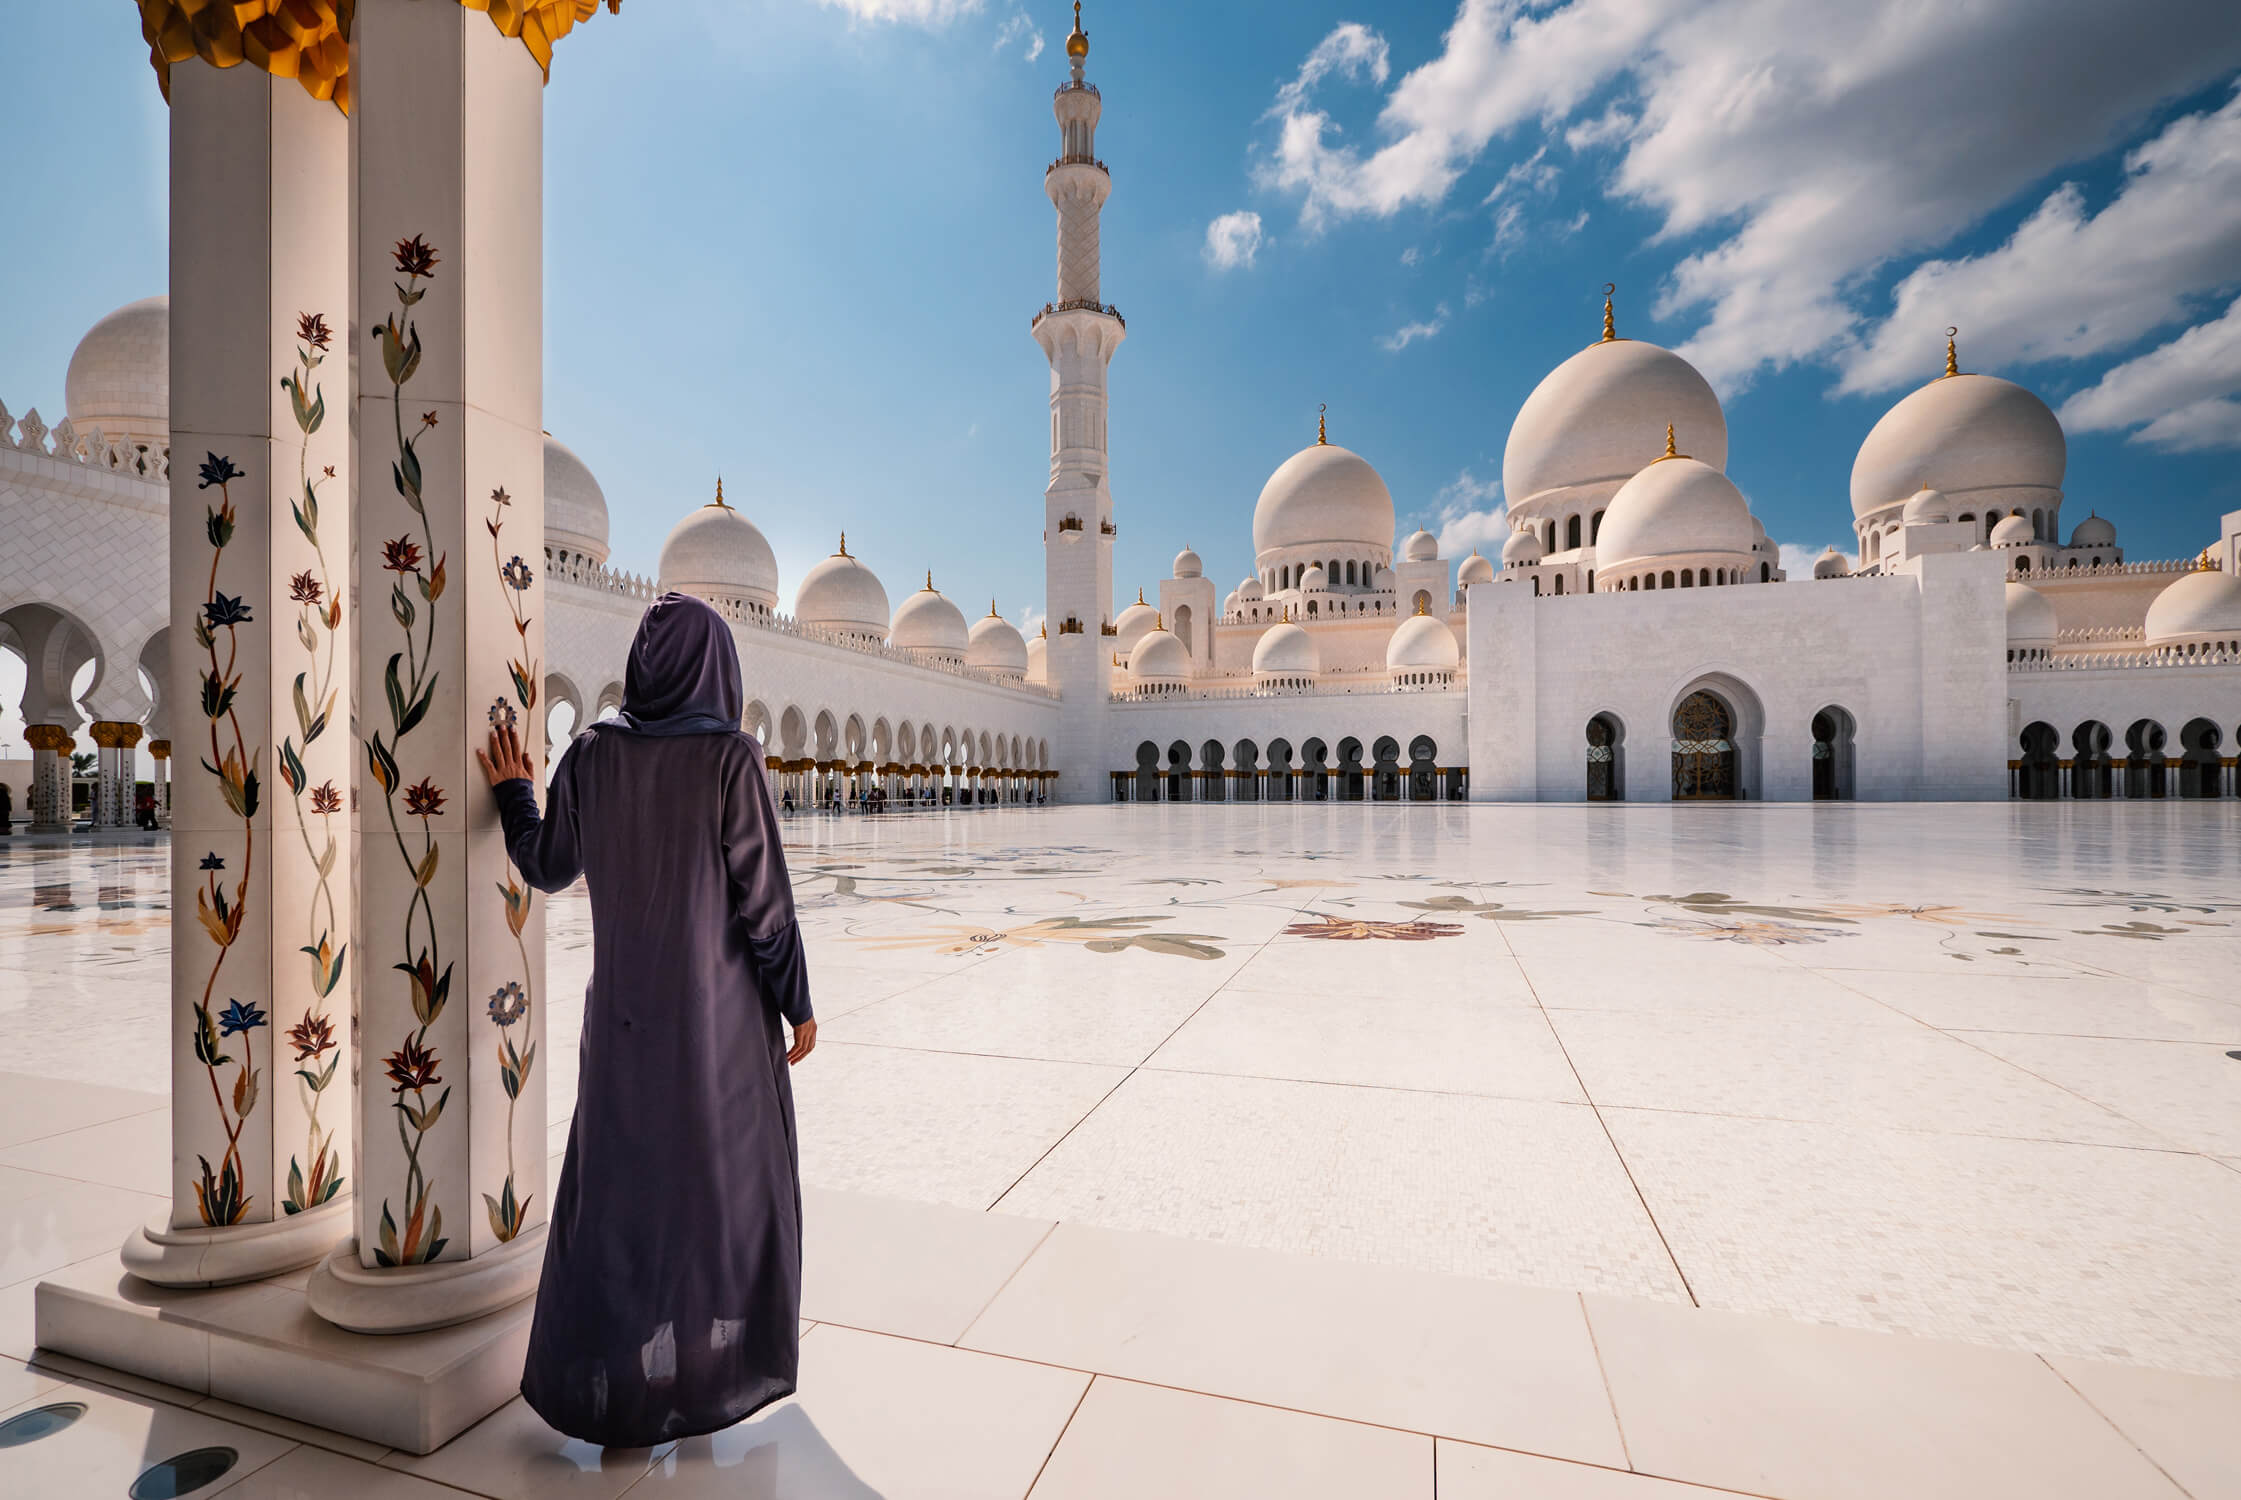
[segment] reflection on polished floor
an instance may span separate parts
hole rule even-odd
[[[167,879],[163,844],[0,841],[0,1494],[120,1494],[147,1465],[206,1446],[233,1448],[233,1467],[197,1494],[1284,1495],[1554,1495],[1666,1500],[1721,1490],[1780,1495],[2241,1495],[2241,992],[2241,808],[2178,803],[1938,806],[1154,806],[791,820],[787,837],[823,1039],[797,1077],[811,1235],[802,1397],[728,1433],[645,1453],[584,1450],[511,1405],[434,1454],[412,1458],[101,1371],[32,1358],[29,1289],[45,1273],[106,1255],[166,1192]],[[551,992],[580,995],[591,953],[581,891],[551,907]],[[581,1011],[552,1006],[552,1144],[565,1141]],[[86,1410],[53,1434],[9,1448],[9,1418],[74,1401]]]

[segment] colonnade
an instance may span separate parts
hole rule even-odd
[[[773,798],[784,804],[789,798],[796,809],[827,806],[837,793],[844,805],[853,806],[877,789],[891,805],[935,803],[957,806],[1031,805],[1048,799],[1059,773],[1045,770],[785,758],[771,755],[767,760]]]

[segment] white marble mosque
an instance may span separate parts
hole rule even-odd
[[[1498,556],[1447,557],[1427,531],[1397,538],[1394,496],[1332,412],[1261,488],[1238,583],[1221,586],[1187,545],[1166,577],[1115,590],[1116,501],[1106,383],[1127,327],[1102,285],[1098,222],[1111,188],[1078,10],[1045,189],[1057,213],[1057,290],[1028,325],[1051,367],[1051,465],[1043,502],[1045,635],[958,605],[925,577],[882,581],[846,545],[786,589],[749,496],[712,491],[674,524],[651,580],[610,568],[610,514],[599,480],[542,422],[542,98],[563,41],[597,0],[258,0],[235,6],[141,0],[171,119],[171,287],[102,318],[69,362],[64,421],[0,409],[0,645],[25,661],[32,832],[71,833],[70,757],[82,733],[99,751],[91,830],[130,825],[138,750],[153,756],[170,866],[168,1202],[93,1269],[39,1289],[38,1346],[414,1455],[439,1449],[510,1396],[543,1246],[556,1046],[543,901],[514,875],[471,757],[492,724],[520,724],[532,750],[615,709],[638,615],[665,588],[708,598],[738,632],[753,731],[785,796],[993,807],[1022,876],[1068,874],[1089,846],[1035,844],[1035,803],[1253,803],[1101,815],[1241,827],[1324,803],[1963,802],[2241,798],[2241,511],[2187,559],[2128,562],[2113,521],[2067,497],[2061,424],[2030,390],[1948,362],[1865,434],[1850,470],[1857,563],[1832,550],[1794,579],[1733,481],[1720,400],[1684,358],[1623,334],[1607,287],[1601,336],[1546,375],[1514,419],[1503,460],[1511,533]],[[1587,886],[1574,899],[1647,903],[1624,922],[1752,948],[1821,941],[1867,908],[1739,905],[1723,894],[1624,896]],[[1346,938],[1453,939],[1460,924],[1292,909],[1294,879],[1249,871],[1254,941],[1301,936],[1305,978]],[[1210,960],[1210,939],[1108,912],[1086,952]],[[1010,905],[895,940],[978,961],[1016,940]],[[1513,922],[1486,874],[1414,911]],[[2221,913],[2216,836],[2193,832],[2187,911]],[[1162,1194],[1115,1160],[1148,1228],[1164,1228]],[[1374,1401],[1339,1416],[1453,1436],[1419,1411],[1389,1422]],[[1087,919],[1056,915],[1021,941],[1072,943]],[[1387,943],[1367,943],[1346,983],[1375,983]],[[1705,1482],[1774,1494],[1749,1474],[1712,1465]],[[874,945],[847,959],[867,975],[903,972]],[[1919,908],[1890,903],[1877,917],[1911,939]],[[1035,1211],[1073,1218],[1077,1200],[1053,1188]],[[1453,822],[1480,809],[1362,812]],[[2095,937],[2120,963],[2142,932]],[[914,1334],[884,1311],[854,1326]],[[1329,1409],[1258,1390],[1269,1408]]]

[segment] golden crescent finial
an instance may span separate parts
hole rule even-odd
[[[1319,403],[1318,410],[1318,445],[1327,445],[1327,427],[1326,423],[1327,403]]]
[[[838,555],[844,557],[848,556],[846,545],[845,531],[841,531],[839,539],[839,546]]]
[[[1956,326],[1949,325],[1946,331],[1947,339],[1947,355],[1944,375],[1949,377],[1958,375],[1956,338],[1958,330]]]
[[[1603,313],[1603,321],[1602,342],[1617,341],[1614,318],[1612,298],[1615,294],[1615,283],[1606,282],[1604,289],[1605,299]]]
[[[1669,422],[1666,426],[1666,448],[1663,458],[1676,458],[1680,456],[1677,449],[1675,425]]]
[[[926,571],[925,588],[926,591],[935,591],[932,582],[930,568]]]

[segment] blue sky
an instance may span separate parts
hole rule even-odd
[[[1312,0],[1090,0],[1086,15],[1115,189],[1104,220],[1104,292],[1130,319],[1112,377],[1118,588],[1155,581],[1187,541],[1225,588],[1249,570],[1251,506],[1268,471],[1313,437],[1316,403],[1330,403],[1331,435],[1380,467],[1402,517],[1462,539],[1493,534],[1508,424],[1535,381],[1597,334],[1601,282],[1617,281],[1620,331],[1685,349],[1726,395],[1732,472],[1776,538],[1808,548],[1848,540],[1850,460],[1878,414],[1941,365],[1943,325],[1960,324],[1963,366],[2024,380],[2066,416],[2069,512],[2110,514],[2134,558],[2193,552],[2241,497],[2241,104],[2241,11],[2226,0],[1971,0],[1944,5],[1747,0],[1458,0],[1369,6]],[[1053,288],[1053,218],[1040,179],[1057,146],[1049,90],[1064,77],[1065,8],[987,0],[635,0],[562,42],[547,95],[546,425],[587,459],[610,497],[616,565],[651,573],[667,528],[723,480],[778,550],[786,595],[841,528],[899,598],[926,570],[971,612],[1039,608],[1048,371],[1026,325]],[[129,4],[17,6],[0,74],[15,210],[0,220],[0,400],[59,419],[64,365],[86,325],[164,284],[165,114]]]

